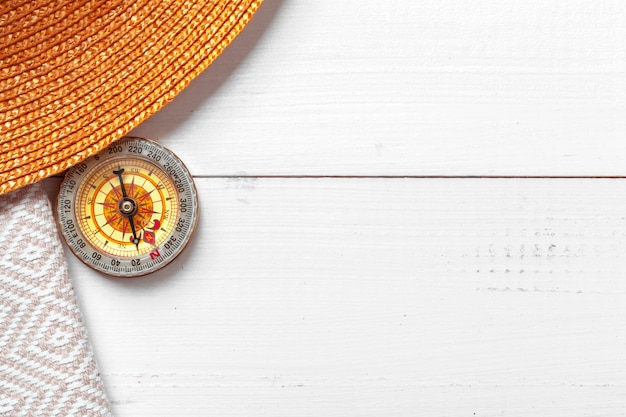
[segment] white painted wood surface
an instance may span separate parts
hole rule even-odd
[[[221,58],[170,105],[132,133],[158,140],[185,160],[196,178],[202,206],[200,229],[188,250],[163,272],[132,280],[116,280],[95,274],[69,255],[70,269],[115,416],[431,416],[624,415],[626,411],[626,179],[597,178],[626,174],[626,2],[566,0],[332,2],[266,0],[257,17]],[[48,180],[52,195],[60,180]],[[571,176],[594,178],[519,178]]]

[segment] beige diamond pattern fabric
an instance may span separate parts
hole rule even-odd
[[[110,410],[94,360],[69,276],[63,250],[49,202],[42,184],[38,183],[0,197],[0,416],[43,416],[47,417],[92,416],[110,416]]]

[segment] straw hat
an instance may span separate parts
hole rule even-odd
[[[0,5],[0,194],[4,194],[62,171],[98,152],[125,134],[167,104],[198,75],[212,63],[251,19],[263,0],[1,0]]]

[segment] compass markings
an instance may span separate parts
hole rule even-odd
[[[121,216],[119,213],[113,216],[109,219],[108,219],[104,225],[108,225],[114,221],[119,220]]]
[[[111,181],[108,181],[108,183],[111,187],[112,191],[113,191],[117,198],[122,198],[123,196],[120,190],[116,189],[118,188],[114,186]],[[101,188],[100,192],[102,192],[106,195],[107,193],[102,190]]]
[[[168,262],[169,258],[177,255],[181,241],[168,241],[169,236],[180,234],[174,231],[180,210],[179,195],[172,180],[178,180],[182,171],[166,172],[161,165],[157,166],[144,158],[124,154],[99,164],[92,161],[95,169],[85,175],[80,202],[85,205],[85,210],[78,217],[82,229],[87,231],[87,237],[104,256],[118,257],[124,262],[124,266],[110,264],[110,259],[101,265],[98,262],[98,269],[105,272],[126,275],[137,275],[138,271],[150,271],[160,263]],[[132,213],[136,220],[130,219],[118,207],[124,197],[133,200],[134,206]],[[137,237],[128,241],[134,223],[139,228],[141,244],[135,244]],[[111,170],[119,171],[123,167],[126,171],[123,175],[123,180],[110,174]],[[156,246],[168,242],[170,249]],[[175,165],[177,161],[168,159],[168,163]],[[188,198],[188,193],[183,193],[180,197]],[[130,260],[135,260],[137,264],[130,265]],[[88,258],[90,262],[95,263],[94,259]],[[155,150],[161,150],[156,145]],[[186,230],[179,233],[186,234]]]
[[[135,176],[133,175],[130,186],[129,185],[128,191],[128,195],[133,196],[134,198],[135,184]]]
[[[140,207],[138,210],[140,213],[145,214],[162,214],[159,212],[155,211]]]
[[[152,192],[156,190],[155,189],[151,189],[153,190],[148,191],[144,194],[141,196],[137,197],[137,202],[139,202],[144,200],[148,197],[149,197]]]
[[[123,222],[122,239],[120,240],[124,241],[126,233],[127,233],[127,226],[131,223],[127,222]]]

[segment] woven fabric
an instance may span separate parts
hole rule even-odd
[[[0,195],[63,171],[104,149],[166,105],[218,57],[248,23],[263,0],[2,0],[0,4]]]
[[[47,196],[40,182],[0,197],[0,416],[43,416],[47,417],[92,416],[110,416],[109,407],[96,366],[69,277],[63,250]]]

